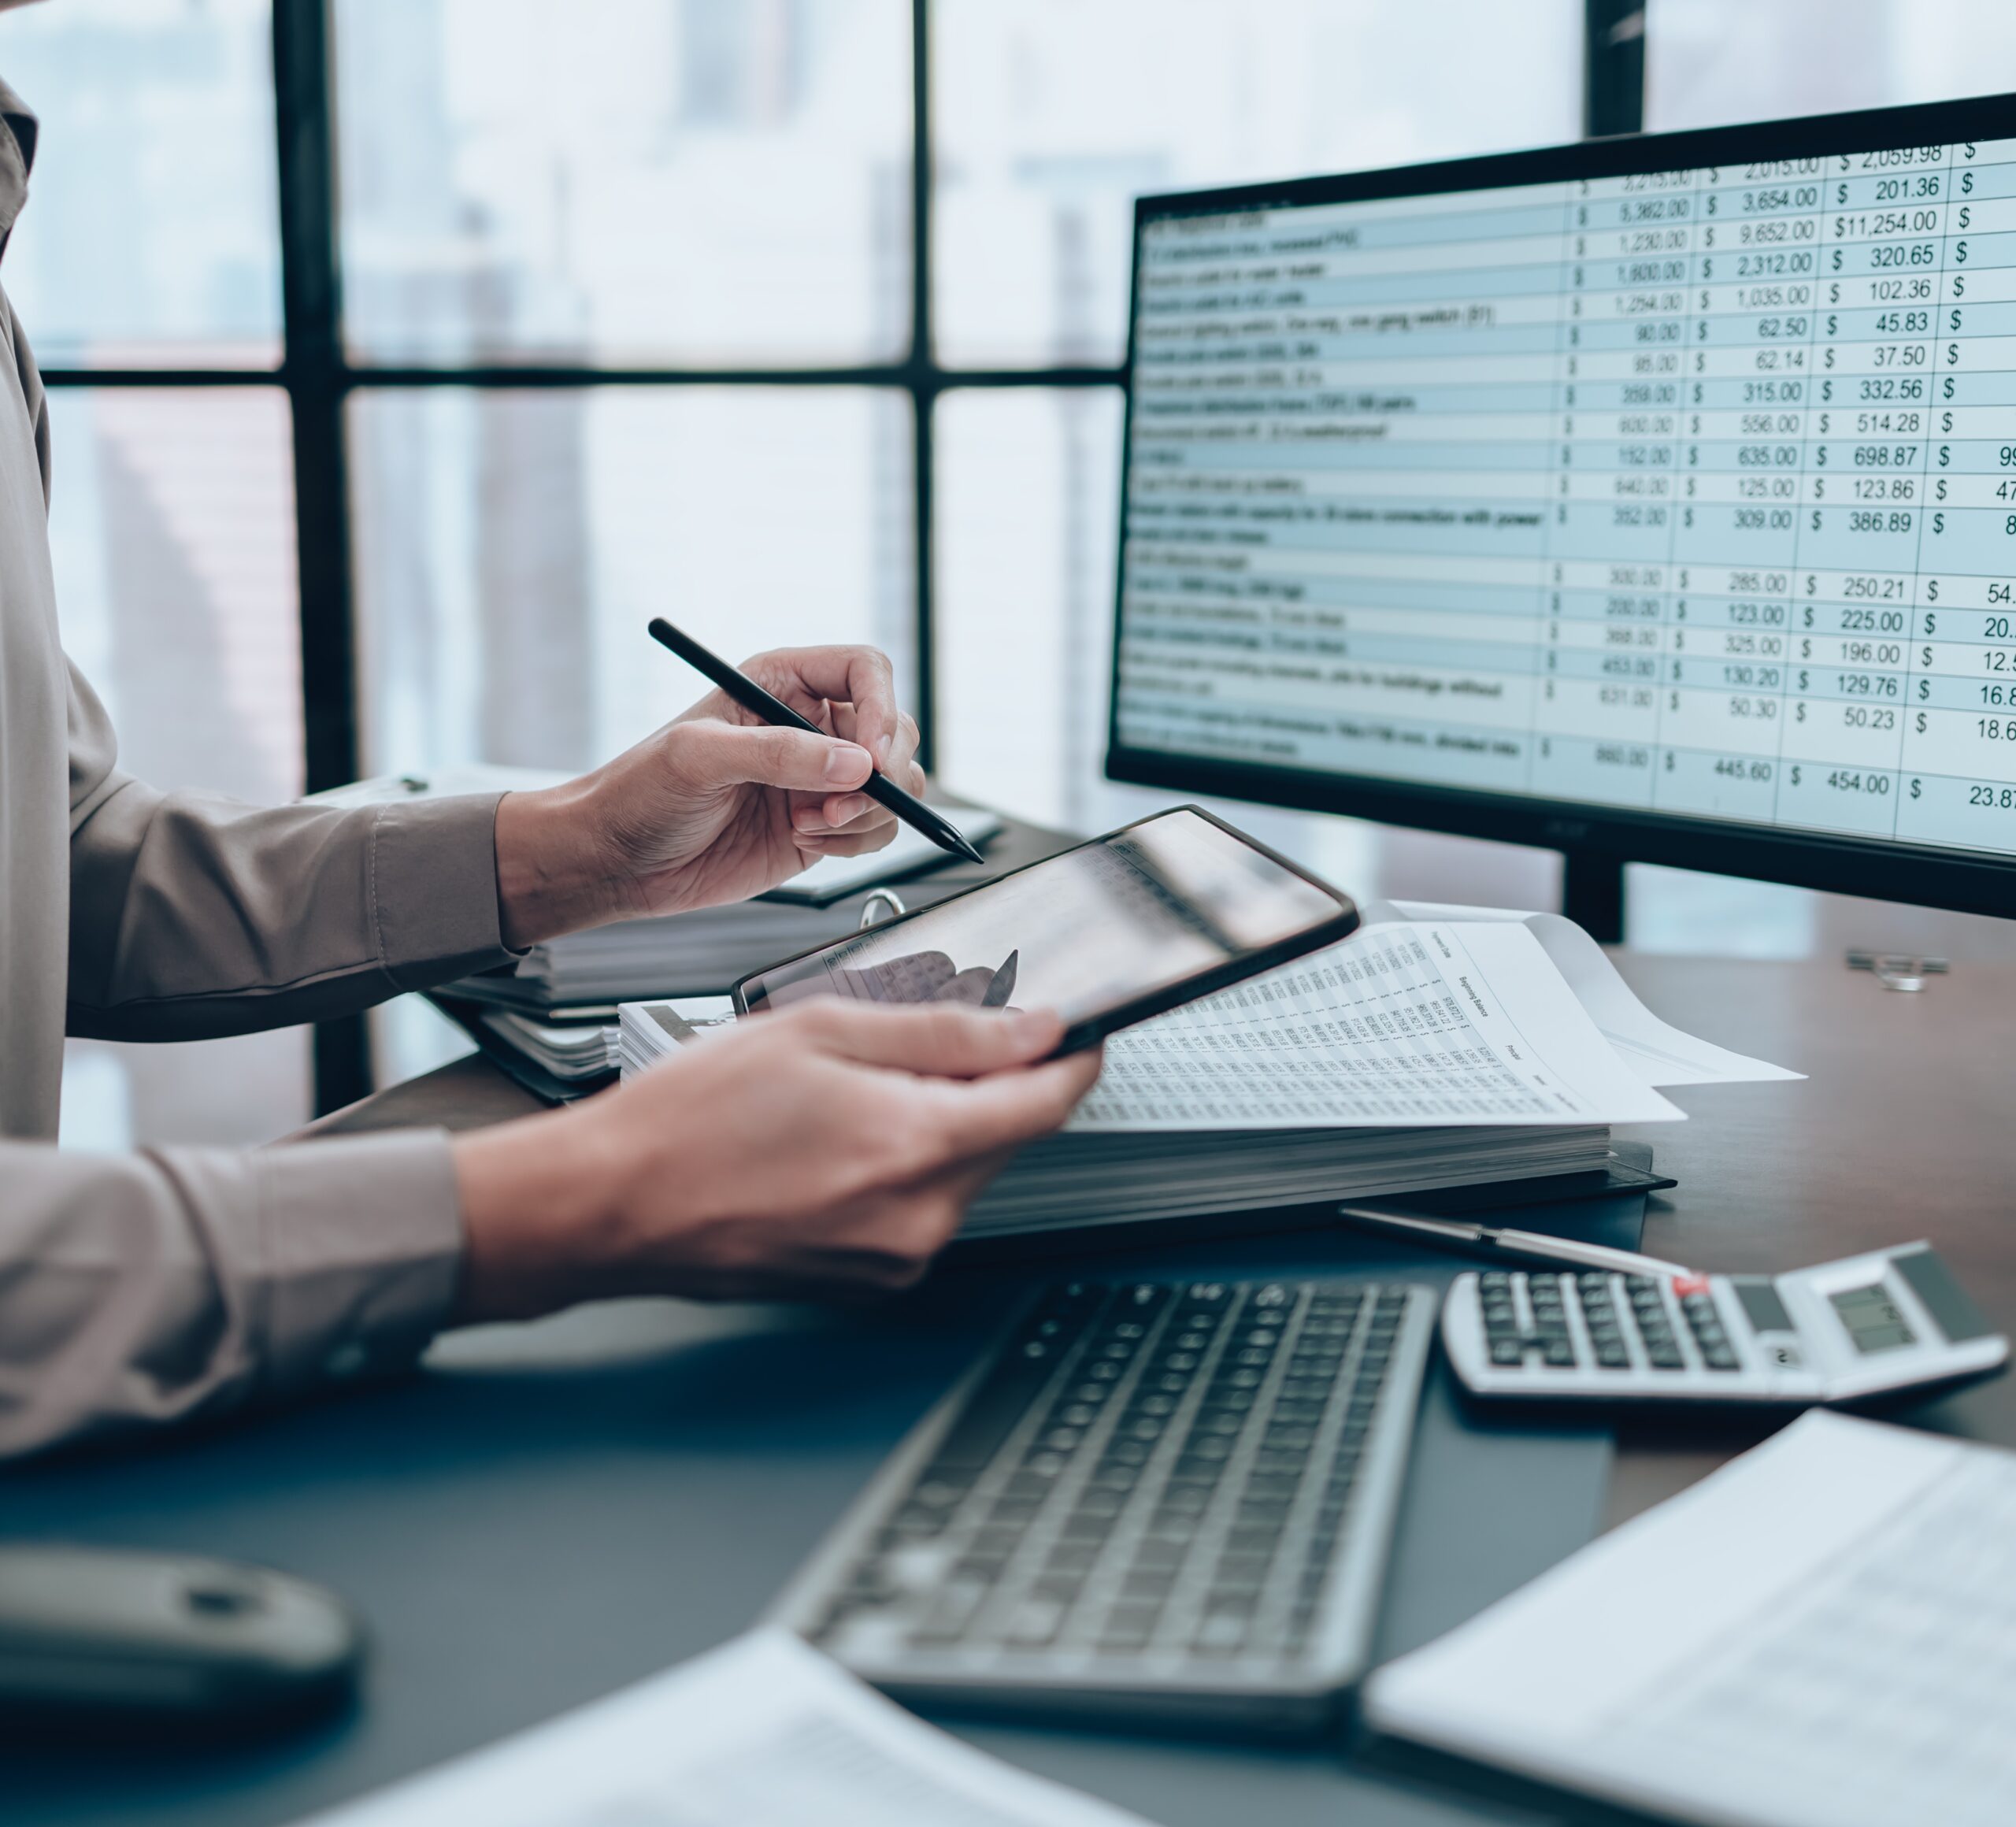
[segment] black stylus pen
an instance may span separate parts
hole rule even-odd
[[[654,617],[648,624],[648,632],[662,645],[696,669],[745,709],[771,725],[799,729],[823,736],[828,734],[710,650],[662,618]],[[927,805],[902,789],[876,769],[859,789],[951,854],[976,864],[984,864],[984,858],[954,827]]]

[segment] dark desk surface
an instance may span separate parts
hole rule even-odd
[[[447,1338],[435,1351],[443,1373],[180,1440],[30,1468],[0,1480],[0,1514],[14,1529],[285,1559],[356,1595],[382,1627],[376,1681],[384,1699],[363,1723],[264,1752],[124,1764],[0,1753],[0,1814],[27,1822],[269,1823],[535,1721],[741,1629],[971,1345],[1001,1291],[976,1277],[877,1317],[637,1302]],[[1652,1200],[1645,1247],[1712,1269],[1784,1268],[1922,1235],[1936,1242],[1998,1325],[2016,1332],[2016,1252],[2007,1163],[2016,1099],[2007,1066],[2016,968],[1965,966],[1911,997],[1840,966],[1623,958],[1624,969],[1655,1010],[1711,1039],[1811,1073],[1808,1083],[1680,1089],[1692,1121],[1642,1130],[1681,1186]],[[1391,1651],[1422,1640],[1574,1547],[1601,1515],[1606,1446],[1592,1434],[1473,1429],[1441,1383],[1429,1392],[1382,1640]],[[1240,1818],[1430,1825],[1592,1818],[1556,1799],[1443,1786],[1448,1773],[1402,1770],[1378,1780],[1329,1754],[987,1727],[968,1731],[984,1746],[1176,1826]],[[487,1065],[471,1059],[390,1090],[321,1125],[339,1132],[420,1122],[465,1128],[527,1110],[531,1100]],[[1725,1429],[1634,1430],[1614,1460],[1608,1511],[1616,1519],[1669,1495],[1756,1436]],[[2002,1379],[1899,1411],[1899,1417],[2016,1446],[2016,1380]],[[1249,1240],[1231,1254],[1238,1271],[1288,1273],[1348,1246],[1333,1234]],[[1636,1226],[1635,1200],[1604,1217],[1558,1210],[1547,1222]]]
[[[1621,971],[1655,1012],[1715,1042],[1809,1073],[1807,1083],[1681,1088],[1670,1094],[1692,1120],[1625,1131],[1650,1143],[1680,1188],[1651,1200],[1644,1244],[1647,1252],[1718,1271],[1779,1271],[1924,1236],[1936,1244],[1998,1329],[2016,1335],[2016,966],[1964,965],[1917,995],[1892,991],[1837,960],[1793,963],[1654,957],[1617,953]],[[335,1132],[432,1122],[461,1128],[502,1120],[537,1106],[487,1063],[472,1057],[399,1086],[324,1121]],[[1620,1439],[1608,1516],[1619,1521],[1688,1484],[1757,1437],[1739,1429],[1629,1428]],[[2016,1447],[2016,1377],[2007,1377],[1895,1412],[1900,1418]]]
[[[1681,1088],[1668,1093],[1692,1120],[1625,1131],[1651,1143],[1679,1188],[1651,1199],[1643,1246],[1650,1253],[1718,1271],[1777,1271],[1925,1236],[1937,1247],[1999,1330],[2016,1335],[2016,1189],[2011,1166],[2016,1137],[2016,966],[1962,965],[1918,995],[1887,991],[1871,974],[1847,972],[1840,959],[1796,964],[1618,955],[1623,973],[1651,1009],[1692,1032],[1811,1075],[1806,1084]],[[1636,1427],[1621,1435],[1608,1514],[1618,1521],[1682,1488],[1757,1436]],[[1889,1417],[2016,1447],[2016,1378],[2005,1375],[1951,1395],[1885,1410]]]

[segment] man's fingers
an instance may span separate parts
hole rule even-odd
[[[860,1063],[939,1077],[965,1078],[998,1072],[1040,1058],[1056,1046],[1063,1030],[1058,1017],[1047,1011],[1013,1012],[947,1002],[906,1006],[861,1003],[831,997],[806,1004],[803,1018],[828,1051]]]
[[[830,856],[848,858],[871,854],[887,847],[895,835],[895,825],[892,820],[884,825],[864,833],[854,832],[799,833],[794,840],[799,850],[821,857]]]
[[[860,786],[871,772],[867,751],[857,744],[794,729],[747,726],[705,720],[681,725],[677,758],[702,787],[749,783],[822,795]]]
[[[771,691],[791,702],[810,698],[843,702],[851,706],[851,738],[869,750],[878,767],[886,767],[901,731],[893,671],[888,657],[871,646],[839,646],[814,648],[783,650],[756,656],[747,662],[743,669]]]
[[[794,802],[791,822],[797,831],[815,835],[843,831],[855,835],[885,822],[893,822],[894,815],[863,793],[839,793],[818,799],[806,798]]]
[[[1096,1080],[1103,1062],[1101,1053],[1096,1050],[1046,1062],[1024,1070],[1002,1072],[965,1084],[936,1087],[943,1114],[940,1130],[947,1158],[960,1158],[1011,1147],[1057,1129]]]

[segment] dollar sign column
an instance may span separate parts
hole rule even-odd
[[[1946,148],[1933,146],[1829,158],[1825,178],[1815,434],[1808,440],[1790,693],[1775,817],[1781,826],[1892,836],[1896,826],[1913,588],[1922,526],[1929,399],[1936,345],[1934,324],[1943,254]]]
[[[1940,289],[1926,512],[1911,630],[1911,666],[1901,752],[1903,773],[1896,836],[1913,841],[2016,852],[2016,635],[2012,635],[2012,580],[2016,580],[2016,141],[1966,143],[1954,149],[1949,180],[1947,247]]]
[[[1682,375],[1691,358],[1689,284],[1696,172],[1685,169],[1577,181],[1567,227],[1568,312],[1560,358],[1556,517],[1549,527],[1537,743],[1529,782],[1546,797],[1644,807],[1653,804],[1660,708],[1661,643],[1670,605]]]
[[[1659,809],[1769,823],[1773,816],[1801,510],[1799,495],[1815,324],[1814,272],[1825,161],[1815,157],[1704,170],[1697,195],[1693,306],[1681,417],[1681,484],[1673,555],[1673,589],[1659,732],[1662,750],[1655,803]]]

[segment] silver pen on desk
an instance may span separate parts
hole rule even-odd
[[[1635,1252],[1524,1230],[1388,1211],[1367,1206],[1345,1205],[1336,1208],[1339,1217],[1369,1228],[1403,1233],[1453,1246],[1469,1247],[1585,1267],[1632,1274],[1692,1277],[1697,1272],[1684,1266]]]

